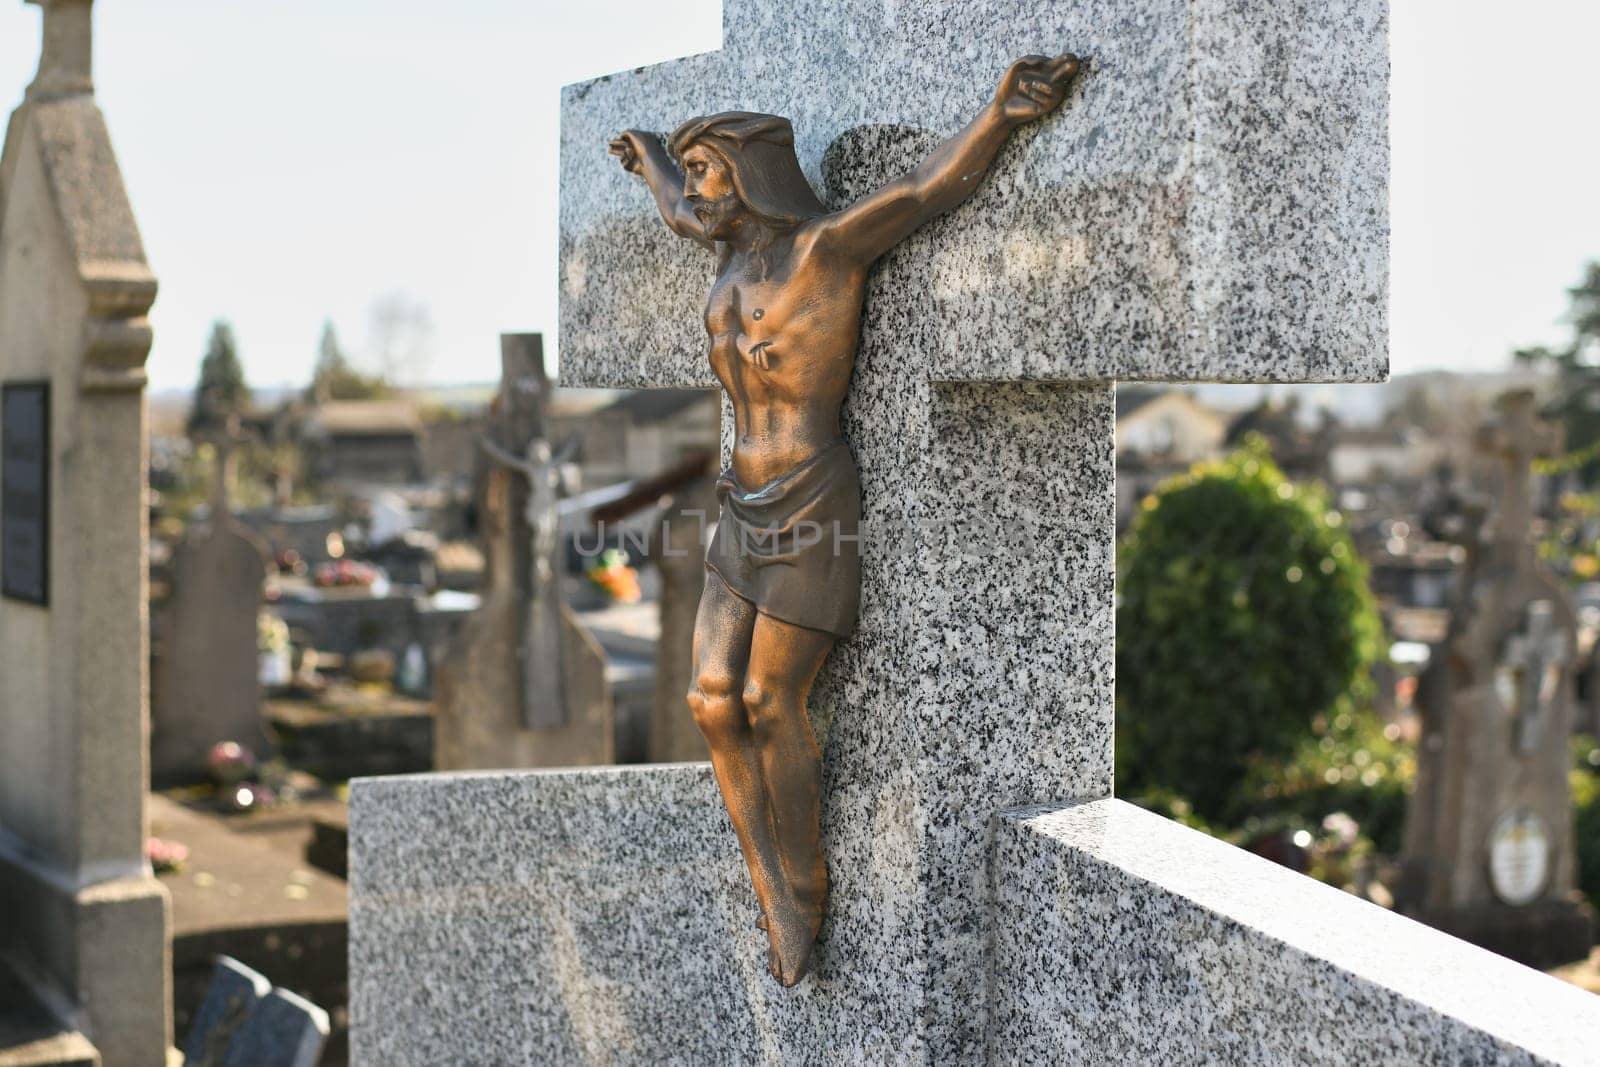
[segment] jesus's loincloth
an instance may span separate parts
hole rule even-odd
[[[738,596],[754,604],[758,611],[783,622],[847,638],[853,629],[858,615],[860,591],[860,488],[854,460],[844,442],[839,440],[787,473],[752,491],[742,487],[731,469],[722,472],[716,486],[721,512],[705,564]]]

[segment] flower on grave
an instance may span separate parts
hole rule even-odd
[[[342,558],[333,562],[321,563],[313,571],[313,582],[319,587],[327,588],[340,587],[371,587],[377,582],[381,574],[380,569],[368,563]]]
[[[156,837],[148,837],[145,844],[145,854],[156,874],[181,871],[188,857],[189,851],[185,844]]]
[[[1360,835],[1360,826],[1354,818],[1341,810],[1325,816],[1322,823],[1322,829],[1339,847],[1350,848],[1356,844]]]
[[[638,571],[629,565],[627,554],[617,549],[607,549],[586,572],[587,578],[614,600],[621,603],[637,603],[642,597]]]
[[[256,757],[248,748],[234,741],[222,741],[213,746],[207,757],[207,768],[214,781],[223,788],[241,783],[255,771]]]
[[[290,630],[286,622],[275,613],[261,610],[258,614],[257,651],[263,654],[287,654],[290,648]]]

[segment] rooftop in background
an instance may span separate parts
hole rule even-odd
[[[360,401],[329,401],[316,406],[312,411],[311,420],[317,430],[327,434],[346,435],[405,433],[418,431],[423,423],[419,403],[411,399]]]
[[[651,389],[627,392],[605,410],[627,416],[635,423],[646,424],[666,419],[692,405],[715,397],[715,391],[700,389]]]

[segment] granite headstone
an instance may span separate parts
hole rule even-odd
[[[208,520],[191,527],[173,558],[171,594],[162,614],[151,733],[151,772],[154,779],[174,781],[203,776],[207,754],[217,742],[234,741],[265,757],[268,742],[262,709],[257,630],[269,560],[268,547],[254,532],[233,518],[227,507],[226,449],[218,453],[218,470]]]

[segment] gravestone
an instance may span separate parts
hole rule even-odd
[[[43,46],[37,75],[9,120],[0,167],[0,386],[48,386],[48,433],[37,434],[39,407],[9,388],[0,409],[6,488],[0,499],[0,565],[8,592],[0,598],[0,934],[0,965],[94,1044],[104,1067],[142,1067],[162,1063],[172,1037],[166,897],[144,856],[147,704],[145,360],[152,340],[147,314],[157,291],[93,88],[91,0],[43,0]]]
[[[184,1047],[185,1067],[220,1067],[230,1044],[260,1003],[271,992],[271,983],[260,973],[227,956],[218,956],[203,1002],[195,1013]]]
[[[232,459],[230,443],[219,442],[209,513],[204,524],[193,524],[173,557],[171,594],[162,615],[151,734],[151,772],[158,781],[192,780],[205,776],[207,755],[218,742],[235,741],[264,758],[269,747],[263,719],[258,650],[258,620],[271,555],[264,541],[230,514],[227,500],[228,468]]]
[[[1343,1062],[1535,1054],[1577,1061],[1574,1017],[1600,1022],[1557,984],[1324,886],[1286,896],[1280,868],[1111,799],[1114,541],[1113,380],[1376,380],[1385,374],[1387,10],[1378,0],[1248,5],[1232,0],[1097,0],[1064,8],[1002,0],[963,5],[728,1],[722,51],[569,86],[562,101],[562,376],[573,386],[707,385],[701,318],[714,261],[664,230],[646,193],[601,150],[623,128],[666,130],[691,117],[738,107],[790,116],[805,173],[834,207],[904,171],[976,110],[1017,55],[1073,48],[1091,59],[1063,112],[1015,136],[971,201],[903,243],[875,268],[844,425],[862,475],[862,614],[856,636],[833,651],[811,701],[824,748],[823,833],[832,889],[812,975],[788,991],[770,979],[747,874],[708,765],[358,781],[351,802],[352,1050],[372,1062],[830,1062]],[[1498,1001],[1414,962],[1429,951],[1501,988]],[[1382,966],[1397,923],[1412,937],[1394,968]]]
[[[1416,784],[1405,831],[1401,905],[1405,911],[1433,925],[1527,963],[1548,967],[1587,956],[1594,934],[1594,917],[1575,892],[1576,863],[1568,748],[1576,707],[1574,668],[1578,624],[1569,591],[1541,562],[1531,528],[1531,466],[1538,455],[1552,451],[1553,442],[1537,425],[1533,394],[1513,391],[1502,398],[1500,422],[1482,435],[1482,443],[1500,467],[1493,538],[1475,539],[1446,641],[1422,678],[1418,696],[1423,723]]]
[[[604,764],[614,760],[614,712],[601,648],[576,620],[561,595],[554,470],[544,433],[550,383],[545,372],[540,334],[502,335],[502,384],[491,410],[477,480],[477,511],[486,564],[486,585],[480,607],[450,646],[437,671],[435,763],[440,770]]]
[[[273,989],[256,1006],[230,1043],[219,1067],[316,1067],[330,1030],[329,1018],[324,1010],[295,994],[284,989]]]

